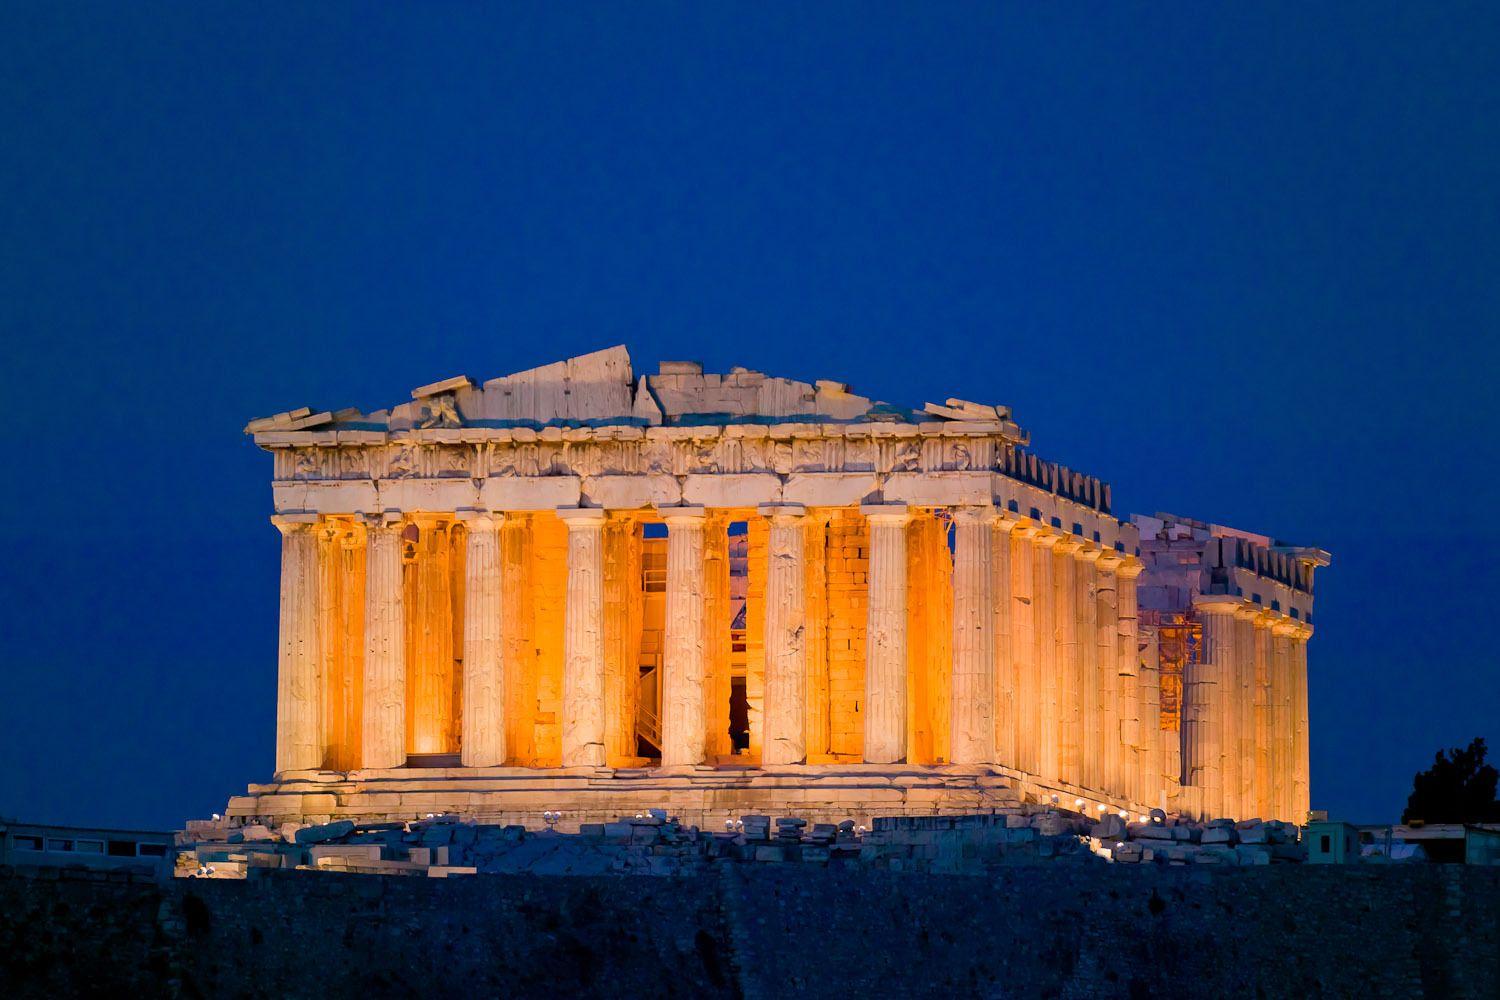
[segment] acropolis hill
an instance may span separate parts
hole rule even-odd
[[[564,829],[657,807],[704,827],[744,813],[789,813],[817,820],[988,811],[1020,801],[1084,800],[1088,808],[1303,821],[1309,808],[1307,674],[1314,572],[1328,554],[1213,524],[1160,514],[1119,520],[1105,482],[1038,457],[1007,407],[951,399],[914,408],[866,399],[837,381],[803,383],[741,368],[709,375],[693,362],[663,362],[655,374],[637,375],[623,346],[477,384],[465,376],[421,387],[390,410],[290,411],[250,422],[246,431],[274,457],[273,521],[283,535],[275,779],[229,801],[228,816],[246,821],[409,820],[442,811],[489,823],[541,824],[543,811],[560,811]]]

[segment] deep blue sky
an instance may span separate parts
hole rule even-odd
[[[9,2],[0,13],[0,372],[6,418],[0,628],[0,813],[42,820],[170,827],[209,812],[272,768],[278,541],[269,522],[271,461],[239,434],[247,418],[299,405],[376,407],[405,400],[411,387],[462,372],[481,379],[624,341],[643,370],[666,357],[851,381],[857,390],[903,404],[954,396],[1011,404],[1042,455],[1112,480],[1118,511],[1174,511],[1326,548],[1311,656],[1313,803],[1360,822],[1394,817],[1434,749],[1500,733],[1496,342],[1500,305],[1500,17],[1494,4],[1172,5],[633,6],[38,4]]]

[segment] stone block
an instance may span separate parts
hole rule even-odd
[[[350,844],[330,844],[322,843],[309,847],[308,854],[314,865],[319,864],[325,859],[333,858],[351,860],[380,860],[382,850],[381,845],[375,844],[354,845]]]
[[[1236,832],[1232,826],[1211,826],[1203,831],[1200,842],[1206,845],[1213,844],[1232,845],[1237,841]]]
[[[755,847],[754,860],[758,862],[780,862],[785,860],[785,850],[782,846],[768,845]]]
[[[1103,840],[1117,840],[1126,836],[1125,820],[1117,815],[1107,814],[1091,827],[1091,836]]]
[[[355,825],[352,821],[340,820],[329,823],[298,829],[295,834],[295,842],[303,845],[323,843],[349,835],[354,831]]]
[[[582,480],[581,491],[591,506],[612,509],[636,509],[658,505],[676,505],[682,503],[682,491],[675,477],[668,475],[615,475],[588,477]]]
[[[740,473],[707,475],[693,474],[686,476],[682,492],[682,501],[687,504],[709,507],[750,507],[780,502],[782,493],[782,483],[778,477],[769,473]]]
[[[799,503],[809,507],[844,507],[857,504],[877,490],[877,481],[874,473],[798,473],[790,475],[782,489],[782,501],[789,503]]]
[[[479,492],[479,505],[491,510],[534,511],[578,506],[581,496],[581,479],[575,476],[547,476],[543,477],[493,477],[484,481]],[[422,509],[418,507],[403,507],[399,505],[388,505],[403,509]],[[457,509],[460,505],[434,509]]]

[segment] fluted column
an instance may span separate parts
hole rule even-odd
[[[280,599],[276,749],[276,772],[317,769],[323,764],[323,711],[321,686],[317,515],[276,515],[271,520],[282,536]]]
[[[1235,758],[1236,782],[1230,789],[1233,803],[1225,808],[1233,817],[1242,819],[1257,815],[1255,794],[1256,746],[1255,621],[1261,610],[1252,604],[1243,604],[1237,609],[1234,630],[1234,673],[1231,710],[1234,716],[1236,740],[1231,750]]]
[[[1080,545],[1074,536],[1062,536],[1053,547],[1056,666],[1058,771],[1055,777],[1072,784],[1081,784],[1081,697],[1077,602],[1078,561],[1073,557]]]
[[[1193,604],[1203,624],[1202,663],[1187,663],[1184,684],[1183,731],[1183,767],[1184,783],[1200,789],[1200,807],[1205,816],[1225,816],[1226,789],[1225,744],[1228,728],[1228,694],[1234,659],[1234,617],[1242,601],[1230,595],[1197,595]]]
[[[1103,552],[1098,547],[1085,544],[1075,551],[1075,595],[1074,610],[1077,624],[1079,732],[1079,782],[1088,788],[1103,789],[1104,756],[1097,630],[1097,563]]]
[[[604,734],[605,728],[605,638],[603,624],[604,578],[603,530],[606,517],[602,509],[571,508],[557,510],[568,531],[567,578],[564,626],[563,711],[561,749],[561,762],[564,767],[604,766],[605,762]]]
[[[1254,723],[1255,754],[1253,799],[1255,815],[1264,818],[1273,818],[1276,810],[1273,788],[1273,733],[1272,670],[1271,653],[1273,616],[1262,609],[1253,619]]]
[[[1016,766],[1018,725],[1017,696],[1018,680],[1017,661],[1014,653],[1013,622],[1014,613],[1011,534],[1018,523],[1012,516],[996,520],[991,536],[993,576],[993,631],[995,700],[994,707],[994,758],[996,762],[1012,767]]]
[[[606,762],[611,766],[624,766],[637,761],[637,719],[639,700],[639,653],[641,633],[641,591],[642,529],[635,517],[627,512],[610,513],[604,528],[605,564],[605,705],[606,715],[605,736]]]
[[[1116,552],[1104,551],[1096,564],[1096,585],[1095,589],[1098,696],[1100,719],[1101,764],[1100,771],[1101,788],[1113,795],[1127,795],[1124,763],[1126,755],[1122,724],[1122,688],[1118,659],[1118,580],[1116,572],[1121,560]]]
[[[1124,793],[1133,800],[1155,806],[1161,799],[1162,773],[1160,745],[1159,701],[1160,697],[1159,678],[1155,663],[1145,664],[1139,650],[1139,621],[1137,581],[1144,568],[1139,558],[1125,557],[1115,570],[1117,617],[1117,656],[1122,753],[1124,757],[1122,779]]]
[[[995,684],[993,555],[992,536],[996,513],[993,507],[962,507],[953,511],[955,530],[953,642],[953,661],[950,702],[952,742],[951,759],[954,764],[993,763],[995,758],[994,688]]]
[[[369,517],[366,563],[365,643],[361,766],[372,770],[401,767],[406,760],[406,699],[405,612],[403,594],[402,522],[397,512]]]
[[[504,634],[500,538],[504,515],[468,509],[455,515],[466,526],[463,638],[461,761],[464,767],[498,766],[505,762],[507,747],[504,672]]]
[[[1291,660],[1292,636],[1297,632],[1297,623],[1282,615],[1277,615],[1271,627],[1271,664],[1272,778],[1273,818],[1290,821],[1295,818],[1294,777],[1295,723],[1293,716],[1293,674]]]
[[[1036,774],[1038,765],[1038,715],[1040,688],[1036,668],[1036,602],[1033,595],[1036,527],[1028,522],[1019,522],[1008,536],[1011,552],[1012,613],[1011,617],[1012,655],[1015,667],[1015,710],[1016,718],[1015,757],[1010,761],[1002,761],[1026,773]]]
[[[661,513],[668,526],[666,595],[662,703],[662,766],[667,767],[702,764],[705,757],[704,681],[707,658],[705,607],[706,589],[704,548],[705,513],[702,507],[675,508],[663,507]]]
[[[1061,540],[1060,535],[1043,530],[1036,536],[1033,554],[1033,607],[1035,611],[1035,657],[1034,670],[1037,681],[1037,775],[1044,780],[1055,781],[1061,777],[1060,755],[1059,652],[1059,637],[1057,633],[1059,614],[1055,567],[1058,561],[1052,551]]]
[[[761,755],[764,765],[798,764],[806,759],[805,712],[806,687],[804,529],[805,510],[799,505],[762,506],[761,513],[770,519],[765,624],[765,738]]]
[[[911,515],[906,505],[862,505],[861,510],[869,525],[869,570],[866,649],[866,687],[864,729],[864,760],[873,763],[896,763],[906,760],[907,722],[907,607],[908,595],[906,535]]]
[[[1312,626],[1302,623],[1291,639],[1292,720],[1293,724],[1292,769],[1292,813],[1290,819],[1299,824],[1305,823],[1310,806],[1310,764],[1307,645],[1313,631]]]

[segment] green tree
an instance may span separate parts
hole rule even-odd
[[[1486,763],[1487,748],[1483,738],[1476,738],[1466,747],[1437,752],[1432,767],[1415,775],[1407,806],[1402,816],[1403,823],[1417,820],[1429,823],[1465,823],[1500,822],[1500,802],[1495,798],[1500,774],[1495,767]]]

